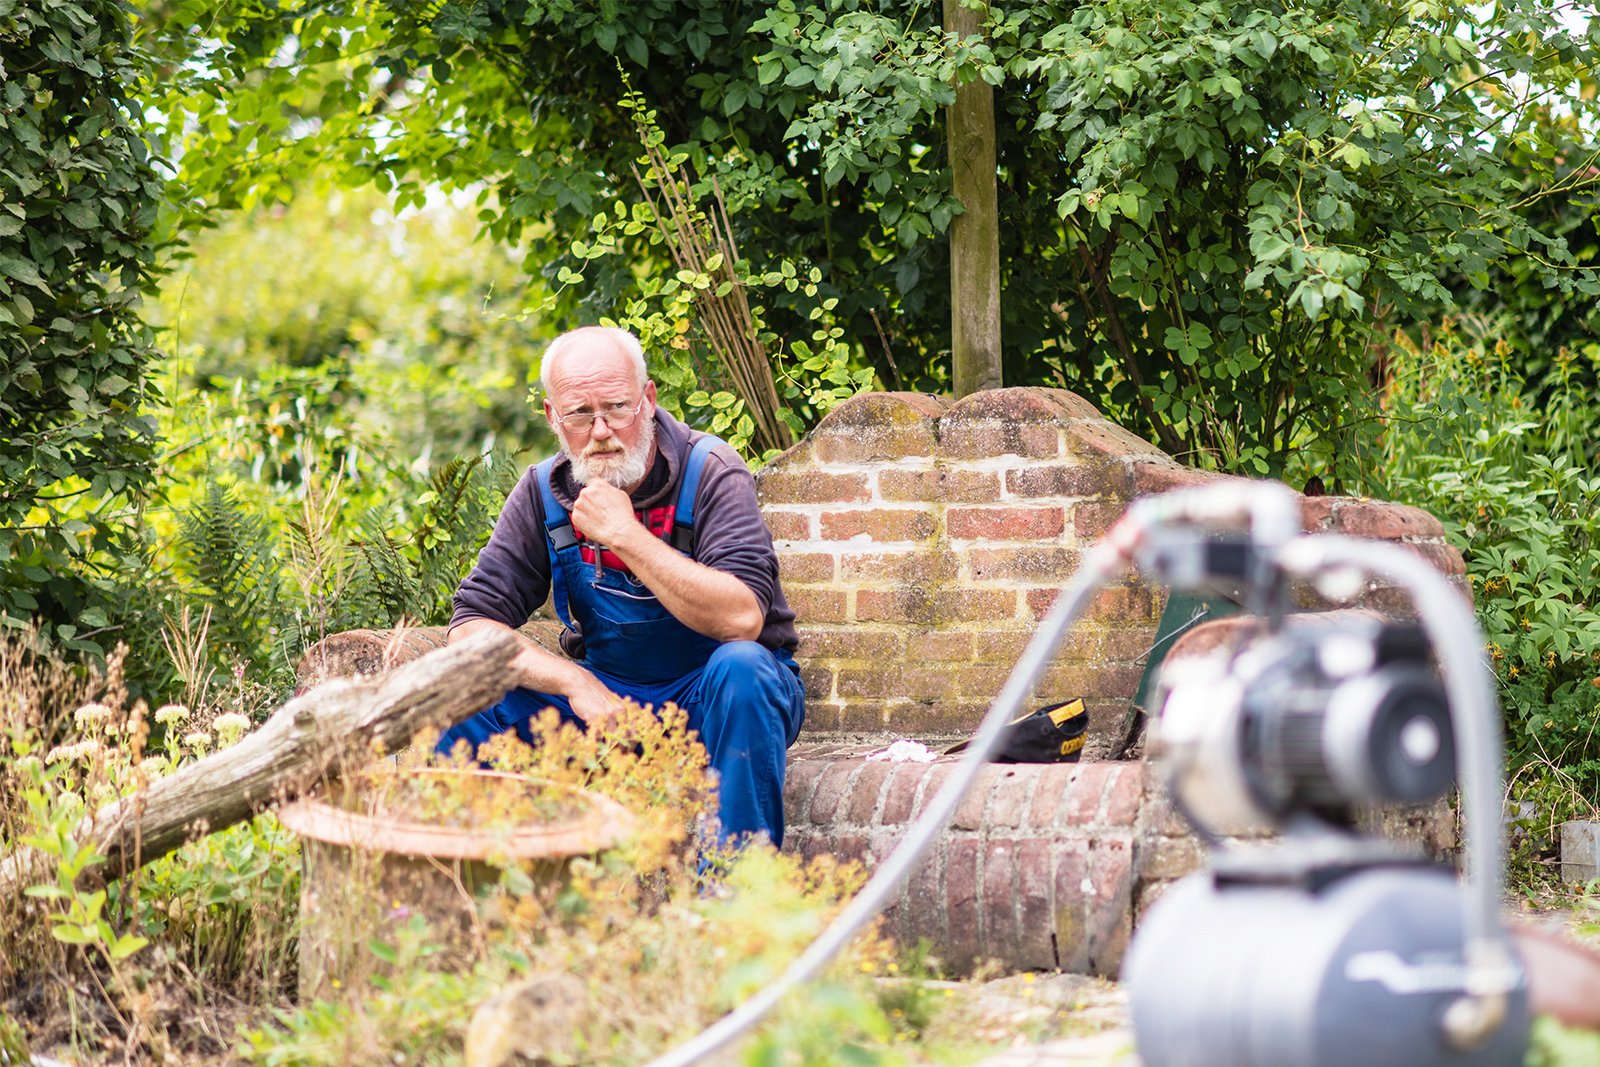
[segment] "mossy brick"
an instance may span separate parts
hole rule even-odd
[[[802,628],[800,653],[807,659],[821,661],[838,660],[886,663],[899,661],[909,637],[896,631],[884,630],[870,630],[856,627]]]
[[[848,805],[845,815],[846,822],[855,826],[872,826],[882,791],[893,765],[885,761],[867,761],[850,784]]]
[[[910,873],[903,898],[904,907],[894,928],[896,937],[902,944],[914,944],[925,937],[937,944],[944,941],[944,899],[941,890],[942,870],[944,857],[942,849],[934,848],[927,851]]]
[[[1141,841],[1137,857],[1138,870],[1137,875],[1141,882],[1167,881],[1187,876],[1203,867],[1205,862],[1205,851],[1193,835],[1152,838]]]
[[[843,623],[849,621],[848,598],[845,590],[831,587],[802,585],[784,586],[785,598],[795,613],[798,621],[805,624]]]
[[[901,688],[901,674],[903,669],[898,663],[866,666],[842,666],[837,669],[837,691],[839,696],[847,698],[884,698],[903,695]]]
[[[1094,634],[1093,655],[1097,661],[1110,664],[1125,664],[1141,662],[1149,655],[1156,633],[1144,625],[1140,625],[1132,626],[1112,626]]]
[[[1077,394],[1065,389],[1023,386],[977,391],[959,399],[945,411],[942,420],[987,419],[1025,423],[1042,423],[1063,424],[1082,419],[1100,419],[1100,413],[1092,404]]]
[[[831,693],[814,694],[808,690],[805,713],[802,730],[808,734],[837,732],[847,728],[843,725],[842,718],[845,706],[830,699]]]
[[[974,658],[974,642],[984,635],[961,631],[945,632],[924,631],[906,634],[905,657],[908,662],[928,662],[957,664],[969,662]]]
[[[1054,970],[1058,965],[1056,942],[1051,906],[1052,872],[1051,844],[1047,839],[1029,838],[1017,841],[1016,864],[1016,896],[1018,904],[1018,942],[1013,964],[1030,970]]]
[[[913,583],[924,587],[949,581],[955,577],[956,560],[953,554],[916,548],[890,551],[857,552],[845,551],[840,555],[840,577],[842,581],[858,585],[881,585]]]
[[[856,734],[883,734],[889,729],[888,709],[881,699],[862,700],[858,698],[846,701],[841,710],[838,729],[842,732]]]
[[[809,512],[762,508],[763,520],[769,532],[775,541],[787,541],[804,542],[812,539],[815,534],[815,515]]]
[[[1090,542],[1098,540],[1121,518],[1126,509],[1126,503],[1114,501],[1081,501],[1071,507],[1073,536],[1081,542]]]
[[[966,555],[972,581],[1054,581],[1065,585],[1079,564],[1079,553],[1074,549],[1058,545],[1045,544],[1019,547],[972,547]]]
[[[932,512],[922,508],[905,507],[901,508],[867,508],[822,511],[820,515],[820,532],[822,541],[846,541],[863,535],[878,543],[913,541],[925,541],[933,536],[938,526]]]
[[[1134,454],[1164,455],[1158,447],[1115,424],[1103,419],[1076,423],[1067,430],[1067,446],[1070,453],[1091,459]]]
[[[924,667],[909,663],[898,667],[897,671],[895,695],[912,701],[927,702],[948,702],[959,694],[959,671],[967,668],[952,668],[941,666]]]
[[[1052,848],[1053,868],[1053,924],[1060,967],[1072,973],[1085,973],[1089,968],[1092,916],[1091,900],[1083,887],[1089,876],[1089,858],[1086,844],[1082,841],[1057,841]]]
[[[837,570],[837,560],[833,554],[817,552],[785,552],[778,556],[780,579],[786,583],[831,583],[835,578]]]
[[[1151,594],[1147,587],[1140,585],[1109,586],[1100,592],[1090,606],[1088,614],[1090,619],[1106,627],[1135,621],[1142,622],[1155,619]]]
[[[1095,496],[1107,491],[1113,474],[1105,464],[1080,463],[1032,465],[1007,471],[1005,478],[1006,490],[1011,494],[1019,497],[1030,498]]]
[[[1010,589],[945,589],[935,592],[932,597],[932,622],[939,627],[971,623],[997,622],[1015,619],[1018,614],[1018,592]]]
[[[1114,978],[1120,970],[1131,933],[1132,891],[1133,887],[1131,842],[1122,840],[1099,838],[1090,845],[1090,880],[1095,887],[1089,932],[1089,968],[1092,974]]]
[[[981,711],[976,714],[966,714],[961,705],[942,701],[926,702],[906,700],[893,703],[888,710],[890,732],[896,737],[912,737],[926,740],[940,738],[955,738],[968,736],[981,716]]]
[[[884,469],[878,475],[878,496],[886,502],[983,503],[998,500],[1001,495],[1000,473],[992,471],[938,468],[930,470],[912,470]]]
[[[775,470],[763,471],[757,483],[760,503],[809,504],[865,502],[872,499],[869,475],[863,472],[843,473],[830,473],[814,470]]]
[[[1033,541],[1058,537],[1065,531],[1065,510],[1060,506],[991,505],[951,507],[946,514],[946,532],[951,539],[980,539],[1000,541]]]
[[[816,460],[824,464],[869,462],[933,455],[938,447],[936,421],[945,409],[945,403],[939,398],[907,393],[860,394],[833,409],[809,435]]]

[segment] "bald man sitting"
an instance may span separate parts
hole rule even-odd
[[[782,799],[786,754],[804,719],[804,692],[792,653],[799,640],[779,580],[772,540],[759,514],[752,473],[725,442],[687,427],[658,406],[638,338],[621,329],[587,327],[564,334],[550,345],[542,362],[543,409],[562,446],[558,454],[530,469],[508,497],[490,540],[456,594],[449,638],[454,641],[486,627],[518,628],[549,598],[567,629],[561,644],[574,658],[556,656],[527,640],[513,665],[516,686],[503,701],[450,729],[438,742],[442,752],[464,739],[476,747],[495,733],[512,729],[530,741],[528,721],[548,706],[578,724],[594,724],[615,713],[619,695],[658,708],[669,701],[685,709],[719,778],[721,838],[738,842],[760,834],[781,845],[784,829]]]

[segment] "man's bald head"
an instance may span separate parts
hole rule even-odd
[[[638,388],[642,390],[648,378],[641,342],[629,331],[615,327],[589,326],[568,331],[554,339],[546,349],[541,362],[541,387],[546,397],[554,395],[553,385],[561,368],[593,371],[600,364],[612,360],[625,361],[631,368]]]

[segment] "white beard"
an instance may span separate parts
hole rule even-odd
[[[569,458],[574,479],[580,485],[587,485],[594,481],[603,481],[625,490],[636,485],[644,479],[653,450],[655,426],[652,414],[640,413],[644,421],[639,439],[632,449],[609,448],[604,451],[595,451],[596,442],[592,442],[582,454],[573,452],[563,432],[559,434],[562,446]]]

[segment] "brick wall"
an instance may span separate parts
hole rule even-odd
[[[930,738],[966,735],[976,726],[1084,548],[1111,526],[1134,496],[1218,478],[1180,465],[1151,445],[1103,419],[1091,404],[1066,390],[1018,388],[980,392],[957,402],[911,393],[862,394],[834,410],[808,437],[758,473],[763,514],[776,542],[786,594],[799,615],[810,735],[888,735]],[[1041,683],[1040,698],[1085,697],[1092,717],[1087,759],[1103,754],[1121,725],[1155,632],[1163,595],[1135,579],[1105,592],[1072,634]],[[1462,574],[1461,561],[1432,517],[1415,509],[1342,497],[1305,501],[1307,527],[1406,542],[1451,574]],[[1391,608],[1390,591],[1373,588],[1362,603]],[[1300,592],[1304,607],[1321,607],[1312,594]]]

